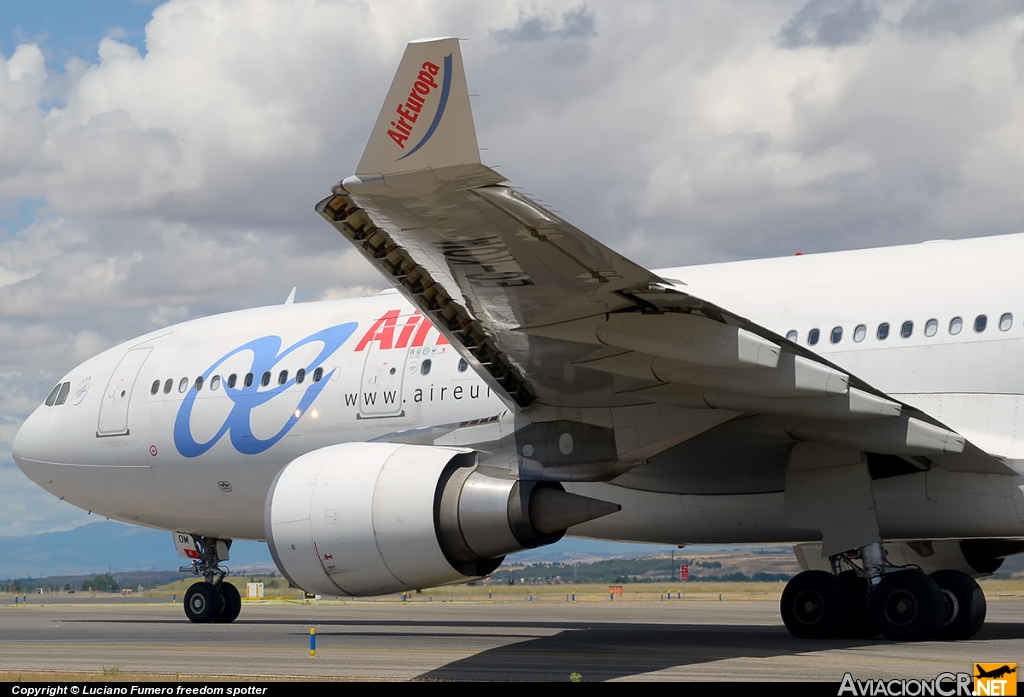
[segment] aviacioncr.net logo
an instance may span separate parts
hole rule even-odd
[[[944,697],[969,697],[973,695],[972,684],[973,676],[969,673],[959,673],[943,672],[931,680],[913,679],[900,679],[884,680],[878,679],[856,680],[849,672],[844,675],[838,692],[839,696],[849,695],[857,697],[877,696],[896,697],[920,697],[924,695]]]
[[[278,336],[267,336],[255,339],[230,351],[215,362],[203,373],[204,383],[209,384],[210,379],[227,360],[240,353],[251,352],[253,356],[251,370],[256,378],[249,387],[239,383],[233,389],[224,384],[224,393],[232,403],[231,411],[216,434],[206,442],[197,442],[191,430],[191,415],[199,392],[190,388],[177,413],[173,431],[175,447],[182,456],[190,458],[202,456],[227,434],[234,449],[243,454],[252,455],[266,451],[285,436],[317,398],[328,383],[331,373],[325,374],[320,382],[310,381],[295,411],[291,412],[279,431],[269,438],[259,439],[253,433],[250,419],[252,410],[270,401],[296,385],[294,374],[282,385],[261,389],[259,376],[302,347],[315,343],[323,343],[320,352],[304,369],[311,372],[339,349],[354,332],[358,325],[354,321],[315,332],[281,351],[282,339]]]

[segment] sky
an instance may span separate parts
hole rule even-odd
[[[300,301],[362,296],[386,284],[312,209],[333,184],[352,173],[407,41],[432,36],[460,36],[484,161],[575,225],[639,263],[658,267],[1024,232],[1024,3],[1019,0],[763,0],[593,2],[527,1],[171,0],[167,2],[43,0],[0,4],[0,536],[69,529],[95,519],[36,488],[14,465],[9,451],[17,428],[68,369],[106,348],[168,324],[224,311],[282,302],[294,285]]]

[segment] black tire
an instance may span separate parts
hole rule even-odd
[[[848,616],[848,606],[847,595],[840,581],[833,575],[824,571],[812,570],[802,572],[790,580],[783,591],[780,608],[783,620],[790,633],[799,638],[812,639],[823,639],[835,637],[846,623]]]
[[[229,623],[234,621],[239,615],[242,605],[242,601],[238,589],[232,584],[223,579],[218,585],[219,590],[224,599],[224,605],[220,613],[212,620],[217,623]]]
[[[943,594],[937,583],[919,570],[902,570],[885,575],[874,588],[870,605],[872,615],[881,633],[889,639],[903,641],[921,641],[933,638],[945,615],[945,602]]]
[[[224,598],[216,586],[207,582],[198,582],[189,587],[185,595],[184,602],[185,613],[189,620],[195,623],[208,623],[213,621],[222,611],[225,603]]]
[[[977,582],[967,574],[957,570],[940,570],[930,575],[938,585],[943,594],[945,609],[942,623],[936,633],[936,638],[943,640],[962,640],[972,638],[983,626],[987,612],[987,603],[983,591]]]
[[[848,611],[847,621],[840,629],[838,634],[841,638],[854,639],[871,639],[878,636],[879,630],[870,612],[868,591],[869,585],[866,579],[860,576],[853,569],[839,573],[838,579],[847,595]]]

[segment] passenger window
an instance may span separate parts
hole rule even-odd
[[[261,384],[264,388],[269,385],[271,380],[271,375],[270,371],[266,371],[263,375],[261,379]]]
[[[182,393],[186,392],[189,386],[189,378],[184,377],[179,381],[178,392]]]
[[[246,374],[244,382],[244,386],[247,388],[253,385],[254,378],[254,374],[250,372]]]
[[[462,373],[467,371],[468,367],[468,363],[465,358],[460,358],[458,366],[458,372]]]
[[[61,388],[62,384],[58,384],[53,388],[51,392],[48,396],[45,401],[45,406],[53,406],[57,396]]]
[[[173,386],[173,379],[168,378],[165,382],[163,388],[163,393],[168,395],[171,391]]]
[[[879,324],[876,334],[876,338],[881,341],[886,340],[889,334],[890,325],[886,322],[882,322],[884,323]]]
[[[151,389],[151,395],[155,395],[159,392],[160,386],[160,380],[158,379],[153,382]]]
[[[787,339],[795,343],[798,339],[798,332],[795,330],[790,330],[786,335]]]
[[[819,329],[815,328],[809,331],[808,336],[807,343],[812,346],[817,344],[819,339],[820,334]]]
[[[901,327],[900,334],[902,338],[908,338],[912,335],[913,331],[913,322],[908,320],[903,323]]]
[[[831,331],[830,340],[832,344],[838,344],[842,339],[843,333],[843,329],[841,326],[837,326]]]
[[[934,336],[937,332],[938,326],[938,320],[934,318],[927,320],[924,332],[925,336],[930,337]]]
[[[853,340],[858,343],[863,341],[866,337],[866,325],[860,324],[855,327],[853,336]]]
[[[219,388],[221,381],[221,375],[214,375],[210,382],[210,390],[215,392]]]
[[[421,364],[420,371],[422,375],[429,375],[432,365],[431,359],[425,359]]]
[[[279,385],[285,385],[288,380],[288,370],[283,370],[279,373],[278,382]]]
[[[319,367],[314,371],[313,378],[313,383],[317,383],[321,381],[323,376],[323,367]]]
[[[999,329],[1002,331],[1008,331],[1012,325],[1013,317],[1011,313],[1005,313],[1000,317],[999,324]]]
[[[202,388],[204,383],[204,379],[201,375],[195,379],[194,388],[196,392],[200,392]]]
[[[295,378],[296,384],[302,384],[305,379],[306,373],[305,369],[299,369],[296,374]]]
[[[231,374],[227,380],[227,387],[233,389],[237,383],[237,374]]]
[[[955,317],[951,319],[949,326],[949,335],[958,335],[962,330],[963,325],[963,321],[961,317]]]
[[[65,403],[67,398],[70,391],[70,382],[65,382],[60,386],[60,390],[54,404],[55,406],[59,406]]]
[[[980,333],[984,332],[987,326],[987,315],[978,315],[975,320],[974,325],[974,330],[976,333]]]

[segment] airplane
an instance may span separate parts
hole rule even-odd
[[[202,318],[151,332],[106,351],[71,370],[20,427],[12,448],[18,467],[53,496],[113,519],[171,531],[198,580],[185,595],[185,614],[192,622],[232,622],[240,612],[238,592],[224,580],[233,539],[265,540],[281,573],[298,589],[333,596],[377,595],[478,579],[496,569],[508,553],[553,543],[564,535],[665,544],[793,543],[803,571],[786,584],[779,607],[786,628],[799,639],[884,636],[900,641],[971,638],[984,624],[987,603],[976,578],[995,572],[1006,556],[1024,552],[1024,441],[1016,436],[1024,414],[1024,234],[653,270],[637,265],[522,194],[481,162],[458,39],[446,38],[409,43],[356,170],[315,207],[319,214],[394,286],[375,297],[263,307]],[[617,196],[613,186],[594,195]]]
[[[989,678],[998,679],[1016,672],[1016,668],[1004,664],[1004,665],[991,671],[986,671],[976,664],[976,678]]]

